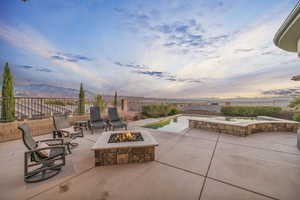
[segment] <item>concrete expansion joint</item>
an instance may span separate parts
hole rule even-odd
[[[200,200],[202,196],[206,182],[209,171],[213,160],[213,156],[214,157],[218,142],[219,142],[219,140],[221,133],[219,133],[217,139],[215,143],[214,149],[211,157],[207,171],[205,175],[204,181],[200,191],[199,197],[198,199]]]

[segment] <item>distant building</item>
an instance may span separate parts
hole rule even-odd
[[[284,109],[288,108],[288,106],[290,102],[293,98],[291,97],[273,97],[271,98],[235,98],[231,99],[219,100],[219,105],[222,106],[230,106],[228,105],[235,106],[276,106],[280,107]]]

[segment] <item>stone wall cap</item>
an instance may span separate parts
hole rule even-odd
[[[113,131],[103,132],[102,135],[100,135],[96,142],[91,149],[92,150],[100,150],[118,148],[126,148],[135,147],[133,148],[142,147],[146,147],[157,146],[159,145],[157,141],[155,139],[148,131],[140,130],[128,130],[126,131]],[[113,143],[108,143],[109,137],[110,139],[111,134],[116,133],[126,133],[128,132],[140,132],[144,140],[144,141],[129,142]]]
[[[288,120],[283,119],[279,120],[279,118],[275,118],[278,120],[274,121],[276,120],[272,121],[271,119],[272,119],[270,116],[270,120],[258,120],[254,120],[250,122],[246,122],[230,121],[226,121],[222,119],[217,119],[220,117],[210,118],[206,118],[204,117],[200,119],[189,119],[189,121],[199,121],[212,123],[216,123],[226,125],[236,126],[241,127],[246,127],[250,125],[261,124],[276,124],[280,123],[295,124],[300,124],[299,122]]]

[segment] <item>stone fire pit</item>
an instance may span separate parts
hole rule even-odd
[[[148,131],[110,131],[108,132],[104,132],[97,140],[92,149],[95,153],[95,166],[114,165],[118,164],[137,163],[152,161],[155,159],[155,146],[159,146],[157,142]]]

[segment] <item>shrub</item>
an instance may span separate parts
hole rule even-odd
[[[226,116],[248,117],[254,117],[263,115],[264,116],[269,116],[274,117],[278,116],[281,111],[281,109],[280,107],[268,106],[224,106],[221,108],[221,112]]]
[[[295,111],[287,110],[282,110],[279,114],[279,116],[278,117],[282,119],[293,120],[293,116],[297,113]]]
[[[93,103],[94,106],[96,106],[100,108],[100,112],[103,113],[105,110],[107,106],[107,105],[102,96],[101,95],[97,95],[96,94],[95,99]]]
[[[139,115],[135,115],[133,118],[134,121],[145,119],[147,119],[147,117],[141,114]]]
[[[169,120],[160,120],[159,122],[155,122],[144,126],[142,127],[147,128],[157,129],[167,125],[170,124],[171,120],[172,119],[167,119]]]
[[[300,105],[300,97],[294,97],[293,101],[290,102],[289,107],[294,109],[297,110],[299,109]]]
[[[175,115],[179,113],[180,112],[178,108],[174,107],[173,106],[170,110],[169,115]]]
[[[74,104],[76,103],[71,100],[67,100],[53,99],[49,99],[51,100],[47,100],[46,99],[45,104],[52,105],[58,105],[62,106],[71,105],[76,105]]]
[[[300,122],[300,114],[294,114],[293,119],[294,120],[298,122]]]
[[[179,113],[179,110],[175,107],[165,104],[154,104],[150,105],[146,105],[142,107],[142,114],[148,117],[161,117],[165,116],[172,115]]]

